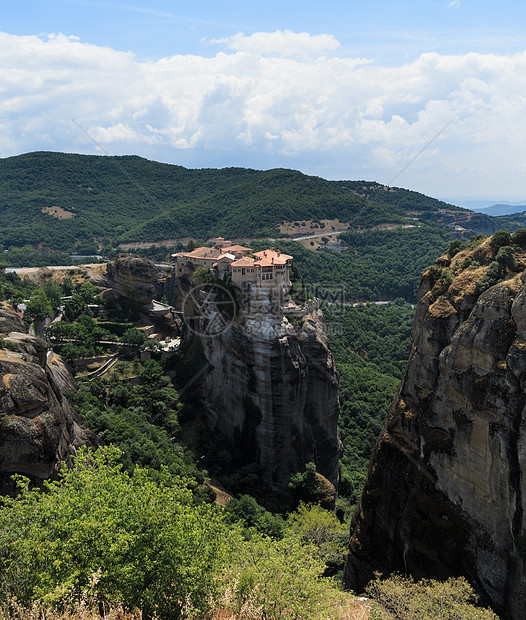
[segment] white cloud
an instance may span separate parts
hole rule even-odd
[[[304,58],[322,55],[329,51],[334,51],[340,47],[339,41],[332,35],[328,34],[312,35],[308,33],[298,33],[288,30],[282,31],[278,30],[272,33],[264,32],[257,32],[247,36],[241,32],[228,38],[215,39],[210,42],[226,45],[230,50],[263,54],[267,56],[278,56]]]
[[[461,0],[452,0],[447,6],[447,8],[459,8],[462,4]]]
[[[75,122],[109,153],[132,153],[199,167],[240,165],[260,167],[289,166],[331,178],[365,178],[388,182],[452,119],[456,119],[398,179],[397,183],[428,193],[524,197],[524,163],[526,159],[526,126],[523,121],[526,99],[526,52],[510,56],[471,54],[452,56],[429,53],[401,66],[378,66],[361,59],[321,55],[322,50],[338,51],[334,38],[280,32],[230,38],[227,47],[235,46],[210,58],[191,55],[167,57],[155,62],[140,62],[131,54],[82,43],[66,35],[16,37],[0,33],[0,156],[35,150],[95,152],[95,147]],[[268,41],[274,41],[271,54],[265,51]]]

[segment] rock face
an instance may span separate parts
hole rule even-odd
[[[132,299],[142,304],[148,304],[155,298],[158,275],[158,270],[153,262],[147,259],[137,257],[129,256],[117,260],[107,265],[107,278],[108,286],[112,288],[116,296],[120,296]]]
[[[349,554],[344,579],[347,586],[360,591],[377,570],[385,574],[395,571],[407,572],[417,577],[444,578],[462,574],[473,583],[484,604],[491,604],[503,618],[523,619],[526,615],[525,542],[524,512],[526,504],[526,274],[506,273],[505,280],[478,295],[474,282],[484,271],[483,267],[460,270],[461,256],[454,267],[445,258],[423,276],[413,329],[411,354],[405,375],[376,446],[362,496],[352,521]],[[442,268],[451,267],[449,280],[439,274]]]
[[[56,475],[62,461],[68,461],[80,445],[96,446],[102,442],[83,424],[62,393],[73,387],[71,376],[60,360],[49,352],[45,342],[39,338],[28,335],[24,323],[14,314],[0,311],[0,332],[5,341],[0,347],[0,494],[13,492],[13,484],[10,477],[13,473],[22,473],[37,482]]]
[[[337,488],[340,444],[337,427],[339,411],[338,396],[338,379],[333,358],[328,346],[323,314],[318,310],[290,322],[281,314],[272,310],[260,298],[256,308],[242,308],[234,319],[227,319],[211,305],[201,321],[201,340],[208,365],[204,389],[210,427],[220,432],[230,446],[262,466],[264,486],[279,492],[286,489],[291,474],[305,469],[306,462],[315,462],[318,471]]]

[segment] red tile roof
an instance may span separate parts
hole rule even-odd
[[[257,261],[261,266],[282,265],[286,264],[288,261],[293,259],[293,257],[282,253],[273,249],[268,249],[263,251],[257,252],[254,255]]]
[[[253,252],[253,249],[239,245],[233,245],[223,248],[224,253],[225,252],[240,252],[244,251],[249,253]]]
[[[231,263],[232,268],[233,267],[239,267],[254,266],[255,262],[254,259],[247,257],[243,257]]]
[[[209,259],[216,258],[220,255],[221,251],[218,248],[200,247],[195,249],[191,252],[181,252],[175,256],[179,256],[197,258],[205,258]]]

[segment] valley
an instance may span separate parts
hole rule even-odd
[[[0,421],[18,449],[0,449],[3,494],[15,494],[9,475],[19,471],[38,487],[46,477],[56,481],[61,461],[71,466],[82,445],[114,445],[120,455],[102,451],[94,470],[103,472],[121,460],[123,476],[143,475],[186,496],[187,517],[225,523],[209,529],[244,551],[233,561],[224,545],[209,565],[210,575],[245,579],[251,573],[260,584],[272,573],[253,575],[246,558],[253,554],[277,562],[304,579],[296,588],[312,588],[308,604],[298,617],[325,617],[328,599],[343,619],[351,608],[374,617],[390,618],[388,589],[402,584],[372,581],[375,567],[433,579],[467,577],[484,604],[519,619],[523,603],[497,597],[496,591],[520,582],[520,543],[522,531],[518,469],[522,468],[518,412],[510,428],[482,432],[489,410],[455,413],[452,428],[447,412],[419,413],[436,389],[424,375],[441,365],[457,320],[464,321],[484,296],[505,283],[511,296],[520,296],[520,275],[526,266],[523,235],[502,231],[487,239],[501,222],[404,190],[360,182],[329,182],[290,171],[192,171],[131,158],[95,158],[32,153],[9,164],[12,176],[22,163],[26,180],[35,178],[30,168],[38,162],[43,176],[55,173],[55,196],[90,189],[82,203],[48,197],[53,207],[39,214],[54,219],[55,231],[43,219],[39,228],[17,227],[16,206],[29,199],[20,188],[7,195],[4,236],[5,258],[17,264],[86,251],[101,252],[106,259],[96,264],[15,268],[4,266],[0,281],[4,308],[11,310],[26,300],[25,324],[5,313],[3,372],[5,410]],[[475,484],[479,517],[489,492],[481,479],[458,473],[449,445],[470,427],[478,445],[469,458],[482,466],[492,432],[513,456],[508,470],[516,505],[510,523],[515,537],[511,542],[501,530],[487,534],[509,563],[502,559],[498,587],[486,577],[483,553],[470,562],[420,559],[434,556],[438,544],[419,534],[424,522],[437,518],[445,486],[457,489],[447,500],[450,528],[437,528],[453,544],[464,545],[467,535],[484,536],[490,519],[470,530],[473,516],[466,517],[457,503],[471,501],[467,487]],[[151,210],[137,205],[138,194],[113,193],[111,164],[129,165],[158,198]],[[420,523],[412,496],[423,497],[418,477],[395,451],[399,449],[434,481],[440,466],[446,472],[436,488],[426,490],[426,517]],[[310,557],[308,521],[328,524],[318,551]],[[16,392],[18,365],[34,364],[29,396]],[[467,371],[479,376],[489,363],[484,347],[475,346],[462,358],[467,369],[471,354],[480,366]],[[390,511],[381,502],[396,507],[405,531],[395,531],[378,516]],[[345,586],[372,596],[364,604],[337,591],[343,573]],[[463,605],[460,582],[450,582],[449,605]],[[105,592],[123,587],[116,572],[103,578]],[[59,381],[43,361],[58,366],[58,353],[66,362]],[[465,601],[475,618],[497,617]],[[316,564],[320,590],[303,570]],[[68,188],[58,162],[79,182]],[[60,440],[54,441],[46,428],[64,425]],[[65,572],[44,577],[59,588]],[[200,180],[199,196],[189,200],[196,177]],[[47,338],[20,336],[32,322],[31,330]],[[55,400],[73,412],[71,420],[57,408]],[[196,610],[200,604],[192,587],[187,591]],[[512,380],[503,379],[497,389],[503,395]],[[42,203],[38,182],[31,201]],[[427,340],[442,343],[440,351],[430,350]],[[498,303],[482,316],[504,312]],[[282,604],[290,611],[298,598],[293,596]],[[350,553],[344,570],[349,527],[351,531]],[[41,386],[41,373],[48,375],[51,388]],[[411,405],[415,389],[424,405]],[[406,473],[390,479],[391,466]],[[425,445],[425,465],[415,445]],[[259,584],[250,594],[255,602],[262,590]],[[87,556],[100,553],[85,542]],[[339,248],[331,247],[331,235],[339,237]],[[521,348],[512,355],[519,369]],[[416,585],[406,584],[408,601]],[[390,551],[382,560],[378,545]],[[503,371],[500,353],[494,367]],[[21,245],[9,245],[15,233]],[[506,324],[519,319],[511,311]],[[429,337],[430,321],[438,325]]]

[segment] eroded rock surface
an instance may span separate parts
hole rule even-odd
[[[156,296],[156,289],[158,277],[158,270],[153,262],[147,259],[138,257],[128,256],[109,263],[107,267],[107,280],[108,286],[112,288],[116,297],[120,296],[132,299],[142,304],[149,304]]]
[[[292,322],[278,312],[272,312],[263,304],[258,308],[242,309],[232,322],[226,321],[222,330],[223,317],[212,309],[202,322],[204,354],[209,364],[205,382],[205,392],[210,427],[221,432],[230,445],[262,465],[264,486],[277,491],[285,491],[292,472],[304,471],[306,463],[315,462],[318,471],[337,488],[340,445],[337,426],[339,413],[338,394],[338,379],[333,358],[328,345],[323,314],[318,310]]]
[[[359,591],[379,570],[385,574],[395,571],[409,572],[416,577],[444,578],[462,574],[472,581],[484,604],[491,604],[503,618],[522,619],[526,616],[526,596],[524,547],[526,495],[526,274],[513,276],[478,295],[474,282],[484,270],[476,267],[471,278],[469,270],[457,274],[449,289],[429,271],[422,280],[413,331],[411,352],[405,376],[390,410],[375,449],[362,497],[352,520],[349,556],[344,579],[347,586]]]
[[[0,333],[5,341],[6,348],[0,347],[0,494],[13,492],[13,484],[10,477],[13,473],[20,473],[28,476],[36,482],[56,475],[62,461],[68,461],[81,445],[95,446],[102,443],[82,422],[64,396],[64,392],[73,387],[71,375],[60,359],[48,351],[45,341],[27,334],[26,325],[14,314],[0,310]]]

